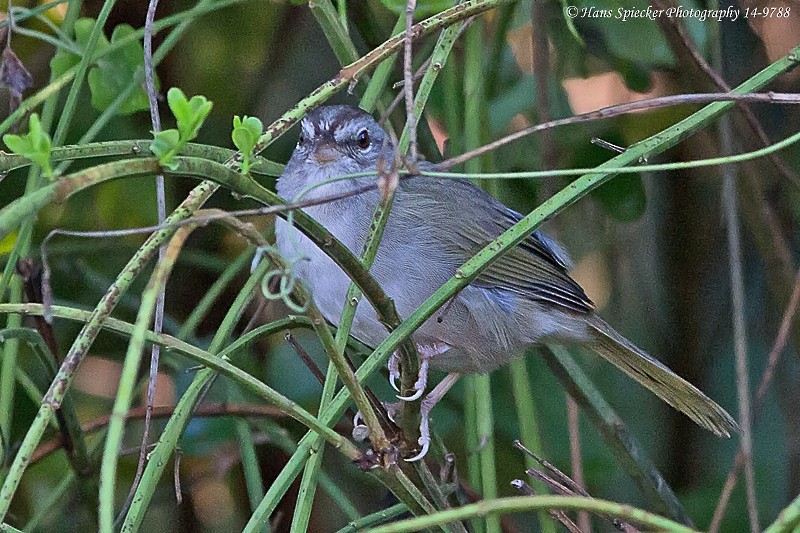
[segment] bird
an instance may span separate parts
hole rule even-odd
[[[406,401],[421,399],[427,388],[428,371],[431,366],[448,374],[421,402],[419,453],[405,460],[414,461],[424,457],[430,446],[429,414],[432,408],[463,374],[488,373],[524,354],[528,348],[546,343],[583,346],[599,355],[705,429],[725,438],[739,429],[735,420],[707,395],[621,335],[595,312],[595,306],[571,275],[572,262],[562,246],[538,230],[493,263],[451,299],[444,309],[424,322],[412,336],[420,357],[420,370],[412,395],[397,397]],[[382,239],[370,272],[394,302],[400,317],[410,315],[476,253],[523,217],[470,181],[417,175],[399,182]],[[395,148],[388,134],[368,112],[350,105],[326,105],[310,110],[302,120],[297,144],[276,185],[277,194],[286,199],[320,200],[331,197],[339,198],[303,209],[355,254],[361,254],[381,194],[374,186],[381,168],[393,160]],[[286,220],[276,219],[276,248],[292,267],[294,276],[306,284],[316,305],[325,319],[337,326],[344,306],[350,279],[324,252]],[[362,300],[357,306],[350,334],[370,346],[377,346],[389,334],[369,302]],[[396,352],[389,360],[389,377],[394,388],[401,362]],[[358,173],[369,173],[355,178],[335,180],[331,178]],[[418,169],[436,169],[433,164],[420,161]]]

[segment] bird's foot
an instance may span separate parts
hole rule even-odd
[[[421,447],[420,453],[404,460],[408,462],[414,462],[420,460],[428,453],[430,446],[430,441],[429,416],[432,409],[458,380],[460,374],[454,373],[450,373],[422,400],[420,408],[420,425],[419,429],[420,435],[418,443]]]
[[[406,396],[398,395],[398,399],[405,401],[415,401],[423,396],[427,384],[428,374],[430,359],[447,351],[451,347],[444,343],[437,342],[429,345],[417,345],[417,349],[420,357],[420,366],[417,381],[414,383],[411,394]],[[392,379],[392,359],[395,359],[394,367],[399,377],[399,357],[396,352],[390,359],[389,365],[390,371],[390,381],[394,387],[395,385]]]

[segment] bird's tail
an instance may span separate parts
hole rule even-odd
[[[662,363],[641,350],[626,339],[595,314],[588,322],[594,336],[592,346],[597,353],[655,394],[671,406],[685,414],[699,425],[719,436],[730,437],[730,432],[738,432],[739,428],[737,423],[725,410],[694,386],[679,376]]]

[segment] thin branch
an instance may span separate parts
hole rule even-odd
[[[800,94],[792,93],[728,93],[704,93],[677,95],[654,98],[610,106],[594,111],[535,125],[513,133],[480,147],[449,159],[439,164],[440,167],[447,169],[473,158],[487,153],[533,133],[551,128],[574,124],[585,123],[614,117],[634,112],[646,111],[678,105],[698,104],[727,101],[738,101],[761,102],[779,104],[800,104]],[[800,187],[800,181],[795,183]]]
[[[736,187],[737,171],[733,164],[725,164],[721,166],[722,180],[722,206],[724,213],[729,254],[729,272],[731,287],[731,298],[735,355],[735,363],[739,417],[741,432],[741,449],[744,455],[747,505],[751,533],[758,533],[760,529],[759,525],[752,452],[752,415],[750,398],[748,346],[745,316],[745,293],[743,275],[740,227]],[[733,153],[733,132],[730,115],[722,116],[719,124],[720,152],[723,157]],[[711,40],[714,60],[717,68],[721,70],[723,63],[723,54],[721,29],[720,25],[714,25],[715,35]]]
[[[157,380],[160,357],[160,346],[154,343],[151,347],[151,353],[146,402],[146,413],[136,472],[122,511],[118,514],[123,517],[127,510],[143,475],[146,459]],[[161,131],[161,123],[155,86],[152,43],[153,33],[153,27],[158,0],[150,0],[148,6],[144,28],[143,42],[145,87],[148,99],[152,130],[155,134]],[[166,218],[165,183],[164,175],[159,173],[155,176],[158,225],[163,225]],[[162,285],[158,291],[154,313],[153,331],[157,334],[162,332],[164,314],[166,285]],[[158,250],[159,261],[163,261],[166,253],[166,244],[162,244]]]
[[[550,5],[544,2],[533,1],[531,7],[532,68],[536,85],[537,118],[542,122],[547,122],[551,121],[550,108],[550,98],[548,84],[550,72],[550,52],[546,29],[545,17]],[[544,135],[542,141],[544,168],[555,168],[557,161],[557,155],[555,143],[552,132],[547,131]],[[581,524],[581,528],[585,528],[586,524]]]
[[[745,462],[745,473],[747,488],[747,496],[751,533],[755,533],[759,531],[752,457],[752,425],[750,399],[746,329],[744,315],[744,286],[742,270],[741,241],[737,211],[735,176],[726,172],[723,183],[723,204],[726,222],[730,257],[730,272],[737,381],[737,394],[739,402],[739,421],[741,429],[741,448]]]
[[[324,384],[325,377],[317,364],[313,360],[308,353],[291,333],[292,332],[287,331],[284,336],[284,338],[289,344],[318,381],[320,384]]]
[[[413,49],[412,33],[413,23],[413,18],[416,7],[416,0],[407,0],[405,13],[406,17],[406,24],[404,50],[404,62],[403,66],[404,80],[403,92],[405,96],[406,120],[406,126],[409,136],[409,153],[412,166],[416,163],[418,157],[417,148],[416,119],[414,112],[413,71],[412,55]]]
[[[568,392],[565,396],[567,412],[570,453],[570,459],[574,480],[578,487],[585,491],[585,483],[583,472],[580,431],[579,426],[579,413],[577,403]],[[588,513],[581,510],[578,514],[578,523],[581,530],[590,532],[591,524]]]

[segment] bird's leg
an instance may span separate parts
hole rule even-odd
[[[410,458],[404,459],[408,462],[413,462],[422,459],[428,452],[430,445],[429,416],[432,409],[460,378],[460,373],[450,373],[422,400],[420,408],[420,414],[421,418],[420,425],[420,436],[417,443],[423,448],[418,454]]]
[[[435,342],[429,345],[417,345],[417,349],[420,356],[420,368],[417,380],[413,386],[414,392],[408,396],[397,396],[400,400],[407,401],[413,401],[419,399],[423,394],[427,384],[427,380],[430,358],[445,352],[451,347],[444,343]],[[388,362],[389,380],[391,386],[398,392],[401,392],[396,382],[400,376],[400,354],[396,351],[390,357]],[[360,413],[356,413],[353,422],[354,428],[352,436],[358,440],[364,440],[366,433],[366,427],[362,422]],[[394,423],[397,410],[399,404],[383,403],[390,420]]]
[[[444,343],[436,342],[429,345],[417,345],[417,349],[420,357],[420,367],[417,380],[413,386],[413,393],[408,396],[397,395],[398,399],[405,401],[414,401],[422,397],[427,384],[428,372],[430,359],[447,351],[451,347]],[[390,381],[391,379],[392,363],[390,358]]]

